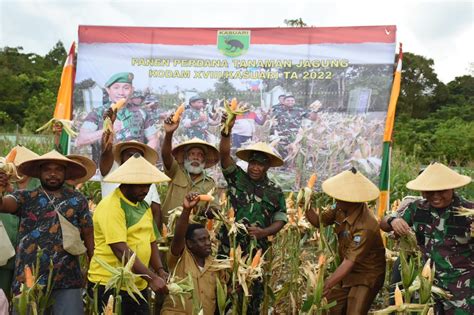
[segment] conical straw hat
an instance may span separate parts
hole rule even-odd
[[[82,177],[86,175],[87,171],[85,167],[81,164],[70,159],[69,159],[55,150],[53,150],[43,155],[30,160],[28,160],[20,164],[18,168],[21,173],[28,176],[33,177],[40,178],[40,169],[41,165],[47,163],[52,162],[60,164],[65,166],[65,179],[77,179]]]
[[[471,182],[471,177],[463,175],[461,175],[455,171],[444,165],[438,162],[431,164],[415,179],[407,183],[406,186],[409,189],[417,191],[438,191],[458,188],[466,185]]]
[[[322,190],[328,195],[338,200],[349,202],[365,202],[373,200],[379,197],[380,192],[376,185],[374,184],[360,172],[354,168],[351,170],[344,171],[328,179],[322,183]]]
[[[236,153],[237,157],[245,161],[249,162],[250,155],[254,152],[260,152],[268,156],[270,160],[270,165],[268,166],[275,167],[282,166],[284,163],[283,159],[279,155],[272,147],[267,144],[263,142],[258,142],[247,147],[243,149],[239,149]]]
[[[170,178],[160,171],[143,157],[138,154],[137,153],[125,162],[117,169],[108,175],[104,178],[104,182],[108,182],[126,184],[145,184],[158,183],[168,181],[170,181]]]
[[[89,180],[91,177],[95,175],[97,167],[94,161],[84,156],[80,155],[71,154],[66,156],[68,158],[81,164],[85,167],[87,172],[85,176],[77,179],[77,181],[81,182],[85,182]]]
[[[113,156],[115,161],[120,165],[122,161],[121,160],[121,154],[125,149],[133,148],[142,151],[144,158],[152,164],[156,165],[159,159],[158,154],[154,149],[147,145],[134,140],[123,142],[114,145],[112,149]]]
[[[204,150],[205,156],[205,168],[211,167],[218,163],[219,159],[219,153],[218,149],[214,146],[200,139],[195,137],[195,138],[186,141],[176,146],[172,151],[172,153],[178,163],[180,164],[184,162],[185,154],[189,148],[198,147]]]
[[[17,153],[15,158],[13,162],[16,166],[18,166],[22,163],[28,160],[30,160],[39,157],[39,155],[25,147],[21,145],[16,145],[12,150],[16,149]]]

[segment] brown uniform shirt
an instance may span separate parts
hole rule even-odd
[[[337,209],[330,209],[322,213],[322,223],[327,225],[331,224],[335,224],[335,231],[338,235],[339,253],[341,259],[347,259],[355,263],[354,267],[351,271],[342,281],[343,287],[347,287],[359,285],[366,285],[372,288],[380,278],[384,276],[385,270],[385,251],[380,232],[379,224],[374,214],[368,209],[365,203],[360,206],[355,208],[346,215],[344,211]]]
[[[204,314],[214,314],[216,306],[216,288],[217,290],[216,277],[221,274],[211,267],[213,257],[209,256],[205,261],[204,266],[201,271],[190,251],[185,247],[181,256],[173,256],[170,251],[168,254],[168,263],[170,274],[173,274],[180,279],[187,277],[188,273],[190,273],[194,283],[194,288],[196,291],[203,308]],[[193,310],[192,297],[185,298],[185,305],[183,306],[178,297],[176,300],[176,305],[174,305],[171,297],[167,294],[162,308],[161,315],[183,315],[181,314],[193,315]]]
[[[164,202],[162,206],[162,215],[164,219],[164,222],[167,222],[169,211],[179,206],[182,206],[185,195],[192,191],[201,194],[207,194],[210,190],[216,186],[214,180],[210,177],[202,173],[194,182],[184,169],[182,165],[179,165],[177,161],[173,159],[172,167],[169,170],[165,169],[165,174],[171,178],[171,182],[169,184],[167,194]],[[219,199],[215,198],[216,199],[209,204],[214,207],[219,208],[217,201]],[[205,203],[200,202],[197,207],[203,207]]]

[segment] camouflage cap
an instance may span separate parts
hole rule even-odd
[[[269,164],[270,159],[269,156],[261,152],[256,151],[252,151],[254,152],[251,152],[248,158],[248,162],[255,161],[256,161],[265,165],[268,164]]]
[[[133,83],[134,75],[133,73],[127,72],[120,72],[122,73],[117,73],[111,76],[109,80],[105,83],[105,85],[107,88],[111,86],[112,84],[117,83],[127,83],[131,84]]]
[[[145,97],[141,91],[134,91],[131,98],[140,98],[145,99]]]
[[[206,103],[206,99],[205,98],[198,95],[194,95],[196,96],[192,96],[189,100],[189,104],[190,103],[200,100],[201,100],[205,101],[203,102]]]

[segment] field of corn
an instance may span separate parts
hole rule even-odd
[[[330,205],[332,201],[325,196],[305,187],[297,194],[289,193],[286,200],[288,211],[288,224],[274,237],[269,238],[273,246],[266,252],[254,251],[254,256],[243,256],[241,248],[234,245],[228,258],[215,261],[212,268],[227,273],[227,282],[218,282],[218,308],[220,314],[241,314],[245,312],[250,297],[249,294],[253,279],[263,278],[266,283],[264,299],[261,305],[261,314],[321,314],[334,305],[326,300],[322,295],[324,281],[337,267],[341,260],[337,253],[337,240],[331,226],[316,229],[309,224],[304,215],[306,208],[321,209]],[[403,314],[415,311],[421,314],[428,314],[434,294],[447,296],[445,292],[433,285],[434,271],[421,261],[414,238],[395,240],[383,233],[383,238],[387,248],[386,254],[387,264],[386,283],[374,302],[372,309],[374,314],[388,314],[394,311]],[[121,314],[119,288],[124,286],[137,299],[145,299],[133,284],[133,279],[139,276],[130,271],[135,257],[131,257],[122,267],[114,268],[99,260],[99,262],[114,275],[106,285],[110,293],[109,304],[105,306],[97,304],[97,295],[90,297],[84,296],[87,314]],[[14,299],[14,304],[18,309],[20,314],[27,314],[27,309],[34,310],[32,314],[43,314],[44,310],[53,302],[49,300],[51,284],[50,278],[46,289],[35,281],[35,265],[26,270],[27,280],[22,287],[22,294]],[[192,215],[191,220],[205,223],[213,242],[213,252],[217,252],[218,242],[215,235],[223,223],[227,226],[232,244],[238,230],[245,233],[245,226],[235,221],[233,209],[228,207],[226,194],[222,192],[220,199],[222,209],[213,220],[205,219],[198,214]],[[193,296],[193,286],[191,278],[177,279],[171,271],[168,286],[175,303],[180,303],[184,296]],[[176,208],[171,214],[168,226],[164,226],[158,247],[165,253],[173,236],[174,225],[181,212],[181,208]],[[401,283],[390,288],[389,281],[393,262],[399,255],[401,259]],[[198,300],[193,299],[194,314],[203,314]],[[244,294],[244,298],[239,300],[236,294],[240,287]],[[154,306],[154,294],[151,294],[147,301]],[[391,212],[397,208],[399,201],[394,201]],[[87,268],[84,258],[82,267]]]
[[[332,205],[333,201],[316,189],[308,189],[307,185],[300,186],[307,186],[299,191],[287,193],[288,224],[275,236],[270,239],[272,245],[266,253],[254,252],[252,256],[243,256],[242,251],[238,246],[234,246],[228,258],[215,261],[213,268],[225,272],[229,281],[218,283],[218,309],[220,314],[242,314],[248,305],[250,288],[254,279],[263,278],[266,284],[264,298],[261,305],[261,314],[321,314],[334,305],[326,300],[322,295],[324,281],[337,267],[341,260],[337,253],[337,239],[331,226],[316,229],[309,224],[304,215],[305,211],[310,208],[321,210]],[[434,270],[430,270],[427,264],[422,261],[412,238],[396,240],[383,233],[386,250],[387,267],[385,284],[373,304],[371,312],[375,314],[386,314],[393,312],[404,314],[415,312],[422,314],[429,314],[434,295],[447,295],[442,290],[433,285]],[[134,256],[127,263],[123,262],[123,267],[115,268],[99,262],[114,275],[106,285],[111,295],[108,305],[99,305],[97,295],[90,297],[84,296],[86,314],[121,314],[119,288],[125,286],[136,299],[144,299],[134,285],[132,280],[138,276],[131,272]],[[19,314],[42,314],[54,302],[50,298],[52,277],[48,277],[48,283],[45,287],[35,281],[38,271],[37,264],[25,269],[26,281],[22,286],[22,293],[14,299],[14,305]],[[401,198],[409,194],[404,185],[409,180],[415,177],[420,166],[415,157],[406,156],[395,152],[392,165],[392,211],[396,209]],[[224,192],[220,195],[221,211],[215,214],[215,220],[205,220],[197,214],[191,219],[204,223],[210,234],[213,242],[213,253],[217,252],[218,243],[216,233],[224,223],[227,227],[232,241],[237,231],[245,233],[245,226],[234,220],[233,209],[229,208],[226,196]],[[175,303],[180,303],[184,297],[193,295],[193,286],[191,278],[177,279],[171,271],[168,286]],[[172,239],[175,221],[181,212],[178,207],[171,215],[168,226],[163,226],[159,246],[161,251],[165,254]],[[91,211],[100,199],[100,185],[96,182],[89,182],[81,187],[81,191],[89,198]],[[397,257],[401,257],[401,282],[395,285],[389,285],[394,261]],[[48,142],[31,148],[39,153],[47,152],[52,145]],[[471,184],[459,192],[468,199],[472,199]],[[202,314],[198,300],[194,299],[194,314]],[[150,294],[148,301],[151,306],[151,314],[154,314],[154,294]],[[166,191],[166,185],[162,185],[159,190],[163,201]],[[243,290],[244,298],[239,300],[237,296],[237,290]],[[86,258],[81,258],[83,269],[87,270]],[[462,171],[472,176],[472,170]],[[13,146],[4,140],[7,147]],[[38,251],[38,262],[42,254]],[[376,204],[371,205],[374,210]]]

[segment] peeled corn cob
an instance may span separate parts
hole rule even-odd
[[[173,123],[177,123],[180,120],[181,116],[185,109],[185,105],[183,102],[177,109],[172,118]]]

